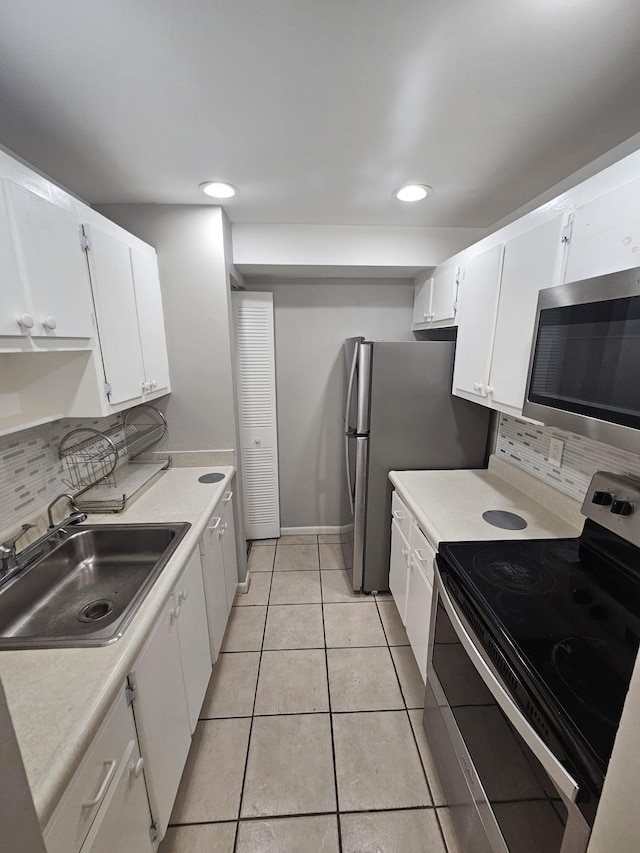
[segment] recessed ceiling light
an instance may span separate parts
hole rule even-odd
[[[212,181],[203,183],[198,186],[204,193],[214,198],[221,199],[225,199],[230,198],[238,194],[238,189],[229,183],[218,181]]]
[[[425,199],[432,191],[431,187],[426,185],[412,184],[408,184],[397,189],[392,192],[392,196],[400,201],[409,202],[415,202]]]

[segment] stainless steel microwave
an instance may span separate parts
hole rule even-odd
[[[640,268],[601,276],[540,291],[523,413],[526,417],[640,454]]]

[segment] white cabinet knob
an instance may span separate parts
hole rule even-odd
[[[473,387],[476,392],[480,392],[482,387],[481,383],[475,382],[473,386]]]
[[[488,384],[485,388],[485,394],[488,396],[492,394],[493,394],[494,390],[493,386],[489,385]]]
[[[17,319],[18,325],[26,329],[31,329],[34,325],[34,321],[33,316],[27,313],[22,313]]]
[[[423,318],[425,321],[429,320],[429,314],[427,313],[423,313]]]
[[[144,760],[141,756],[137,761],[130,762],[129,768],[130,774],[135,778],[139,778],[144,768]]]
[[[183,602],[187,600],[188,596],[188,591],[185,589],[180,592],[178,596],[179,600],[183,601]]]
[[[176,607],[171,609],[170,612],[170,616],[175,620],[179,619],[181,610],[181,606],[178,604]]]
[[[41,320],[41,324],[45,329],[50,330],[55,330],[57,326],[56,318],[50,315]]]

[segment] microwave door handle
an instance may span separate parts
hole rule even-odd
[[[532,728],[476,647],[474,642],[445,587],[438,572],[436,570],[436,582],[439,595],[456,633],[471,661],[507,718],[540,762],[560,792],[570,803],[575,803],[579,792],[579,785],[560,763]]]
[[[346,401],[344,422],[345,424],[345,432],[348,433],[351,431],[351,425],[349,422],[351,403],[355,381],[357,365],[359,353],[359,344],[356,343],[354,350],[353,358],[349,377]]]

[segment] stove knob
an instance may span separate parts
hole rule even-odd
[[[611,512],[617,515],[622,516],[628,516],[632,514],[634,509],[633,505],[630,501],[624,500],[614,500],[611,506]]]
[[[608,506],[612,504],[613,500],[613,496],[610,492],[604,491],[595,491],[591,501],[595,504],[603,506]]]

